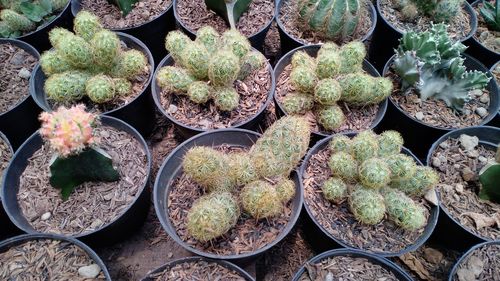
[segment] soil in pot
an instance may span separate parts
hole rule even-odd
[[[223,256],[250,253],[262,248],[274,241],[287,225],[292,213],[292,201],[285,204],[280,215],[265,219],[257,220],[243,212],[239,218],[236,225],[230,229],[227,233],[222,236],[206,242],[200,242],[189,235],[187,228],[187,210],[191,209],[193,203],[205,193],[204,188],[184,173],[180,173],[178,177],[173,181],[167,200],[170,219],[174,228],[181,239],[190,246],[204,252],[215,254]],[[232,146],[219,146],[213,148],[220,151],[229,152],[244,152],[248,149]],[[234,194],[239,194],[242,187],[242,185],[234,190]]]
[[[186,261],[167,268],[161,272],[151,274],[146,277],[147,280],[169,281],[211,280],[243,281],[247,280],[236,272],[225,267],[217,263],[203,260],[199,260],[197,261]]]
[[[12,109],[29,95],[29,80],[33,69],[38,61],[39,60],[21,48],[9,43],[4,44],[0,44],[0,66],[2,79],[0,81],[0,114],[4,113]]]
[[[107,280],[99,267],[88,255],[84,250],[73,244],[65,241],[48,239],[38,239],[36,240],[31,240],[15,246],[0,254],[0,259],[2,262],[0,269],[0,279],[5,280],[37,280],[42,276],[50,280],[90,280],[86,278],[92,278],[92,280]]]
[[[471,252],[464,258],[461,261],[455,273],[449,280],[454,281],[483,280],[497,280],[500,275],[500,245],[496,243],[494,244],[486,244],[477,248]]]
[[[197,32],[202,26],[211,26],[221,33],[230,28],[229,27],[225,20],[214,12],[208,9],[204,1],[205,0],[177,0],[176,5],[177,16],[184,26],[194,32]],[[247,11],[242,14],[239,20],[236,24],[236,28],[244,35],[247,37],[254,35],[270,23],[274,16],[275,1],[271,0],[252,0]]]
[[[319,32],[307,30],[297,24],[297,17],[300,1],[296,0],[283,0],[278,16],[285,32],[292,36],[295,39],[305,44],[316,44],[328,41],[331,41],[324,38],[324,32]],[[340,44],[356,40],[360,40],[367,35],[372,26],[371,11],[370,5],[362,4],[362,9],[359,18],[360,20],[356,29],[352,36],[346,37],[343,42],[336,42]]]
[[[396,28],[399,32],[403,33],[407,31],[412,31],[417,32],[426,30],[430,27],[432,22],[436,23],[436,19],[425,15],[420,12],[414,21],[405,20],[400,9],[398,7],[400,0],[379,0],[379,12],[386,21]],[[472,19],[465,9],[463,4],[462,7],[457,14],[451,21],[447,23],[449,25],[448,30],[451,38],[455,40],[461,40],[467,37],[471,31],[471,25]]]
[[[488,49],[495,52],[500,52],[500,42],[499,38],[500,36],[500,32],[488,28],[488,26],[484,20],[484,19],[480,13],[480,9],[485,5],[480,1],[477,5],[473,6],[474,11],[477,15],[478,23],[477,29],[474,35],[473,35],[475,39]],[[489,1],[493,6],[495,5],[495,1]]]
[[[83,10],[87,10],[98,16],[101,20],[101,22],[105,28],[114,29],[122,29],[135,27],[152,20],[159,16],[170,7],[172,0],[154,0],[152,1],[142,0],[136,3],[133,9],[124,17],[120,9],[115,5],[111,4],[106,0],[81,0],[81,6]]]
[[[486,164],[489,159],[493,159],[495,155],[495,149],[481,144],[474,144],[474,137],[463,135],[459,138],[451,138],[441,143],[432,154],[431,163],[440,175],[440,184],[438,186],[441,202],[441,206],[458,222],[465,228],[478,236],[493,240],[500,239],[500,226],[497,225],[500,212],[500,204],[496,204],[492,202],[480,199],[478,195],[480,184],[477,174]]]
[[[12,157],[12,152],[10,146],[5,142],[3,138],[0,137],[0,180],[1,180],[3,172],[7,167]]]
[[[40,149],[33,154],[20,178],[19,190],[17,196],[18,202],[23,214],[35,230],[40,232],[57,233],[68,235],[79,235],[94,231],[115,220],[118,216],[122,215],[138,195],[140,187],[144,185],[148,173],[146,155],[138,141],[127,133],[108,126],[103,126],[95,129],[95,133],[100,141],[100,147],[108,153],[113,160],[113,164],[120,174],[120,180],[113,182],[88,182],[81,185],[71,194],[68,200],[63,201],[60,194],[60,190],[51,186],[49,182],[49,163],[53,154],[50,150],[48,143],[44,143]]]

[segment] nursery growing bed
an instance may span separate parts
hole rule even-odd
[[[451,271],[448,281],[475,280],[496,280],[500,275],[500,241],[493,241],[480,244],[473,247],[462,256]]]

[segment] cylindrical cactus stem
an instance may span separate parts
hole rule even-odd
[[[391,188],[387,188],[383,190],[383,195],[387,213],[390,220],[394,221],[397,225],[406,230],[415,231],[420,229],[424,227],[427,222],[426,214],[424,208],[420,206],[402,192]]]
[[[59,43],[62,37],[69,35],[76,35],[66,29],[57,27],[52,29],[49,32],[49,40],[51,44],[54,48],[58,48]]]
[[[196,200],[187,215],[187,222],[186,226],[189,234],[198,241],[205,242],[214,239],[223,235],[236,225],[237,222],[240,215],[240,211],[237,200],[228,192],[217,192],[207,195],[205,195]]]
[[[240,97],[236,90],[232,87],[216,87],[213,93],[213,99],[216,106],[219,110],[226,111],[231,111],[235,109],[239,106]]]
[[[255,71],[262,69],[266,64],[267,60],[264,55],[257,51],[252,51],[246,54],[246,56],[242,58],[241,63],[240,70],[238,76],[238,80],[243,80]]]
[[[57,73],[61,73],[67,71],[71,69],[71,67],[68,62],[65,61],[59,54],[57,50],[48,50],[43,53],[40,58],[40,65],[43,71],[46,76],[50,76]]]
[[[167,34],[167,35],[165,39],[165,47],[166,49],[173,58],[177,64],[182,66],[183,65],[182,56],[183,52],[186,47],[191,41],[191,40],[188,36],[183,33],[179,31],[172,31]]]
[[[328,79],[323,79],[318,82],[315,88],[314,93],[314,101],[322,105],[335,105],[340,98],[342,93],[342,89],[337,81],[334,79],[326,78]]]
[[[459,12],[464,1],[460,0],[439,0],[441,1],[437,1],[436,6],[434,10],[432,15],[436,22],[450,22]]]
[[[305,66],[300,65],[297,67],[292,69],[290,76],[290,82],[295,88],[297,90],[304,93],[313,93],[315,87],[318,81],[318,78],[314,70],[310,68]]]
[[[53,11],[58,11],[64,8],[68,3],[68,1],[66,0],[51,0],[50,3],[51,1]]]
[[[104,68],[111,69],[114,64],[117,63],[121,49],[120,41],[118,37],[114,32],[107,30],[103,29],[95,34],[91,40],[90,43],[92,50],[94,61],[94,63]]]
[[[231,52],[222,50],[213,55],[209,63],[208,72],[208,76],[211,82],[216,86],[231,86],[236,79],[240,71],[239,59]]]
[[[0,11],[0,19],[7,24],[8,27],[13,31],[28,31],[32,30],[36,27],[35,23],[30,20],[25,16],[16,12],[16,11],[8,9],[5,9]]]
[[[112,78],[106,75],[100,74],[102,75],[97,75],[93,77],[88,80],[85,87],[86,93],[90,100],[94,102],[99,104],[109,102],[115,98],[115,88],[114,82]]]
[[[74,30],[77,35],[81,37],[86,41],[90,41],[96,33],[102,30],[102,26],[97,16],[87,11],[82,10],[75,16],[74,23]]]
[[[345,121],[345,116],[342,110],[339,106],[335,104],[336,105],[331,105],[322,107],[317,110],[316,114],[318,122],[325,130],[330,131],[334,130],[340,127]]]
[[[369,130],[361,132],[353,138],[351,142],[351,153],[355,159],[361,163],[366,160],[370,158],[376,157],[379,150],[377,136],[376,134]]]
[[[347,185],[342,179],[333,177],[325,181],[322,187],[321,188],[323,195],[327,200],[337,204],[347,197],[347,191],[348,193]]]
[[[377,103],[379,97],[377,92],[375,94],[375,78],[367,74],[359,72],[345,75],[339,79],[339,83],[342,89],[342,93],[341,100],[354,105],[366,105],[370,104]]]
[[[304,114],[310,110],[314,107],[314,101],[313,97],[309,94],[297,93],[291,93],[284,97],[282,104],[284,111],[288,114]]]
[[[142,52],[138,50],[133,49],[121,53],[118,59],[118,62],[115,67],[112,71],[113,76],[116,78],[124,78],[130,80],[136,79],[136,76],[144,72],[148,64],[148,62],[145,56]]]
[[[48,99],[57,102],[64,102],[75,101],[79,100],[84,96],[85,92],[85,87],[86,83],[89,78],[89,74],[84,72],[76,71],[66,71],[66,72],[55,74],[49,77],[45,82],[44,86],[44,90],[46,94]]]
[[[384,157],[400,153],[404,143],[404,141],[400,133],[396,131],[392,130],[388,130],[381,133],[378,137],[378,145],[379,149],[378,152],[378,156]]]
[[[385,162],[387,163],[389,168],[391,171],[391,180],[401,180],[408,179],[414,175],[417,167],[415,161],[409,156],[402,154],[394,154],[385,158]]]
[[[350,209],[356,220],[364,224],[370,225],[374,225],[382,221],[384,217],[386,209],[383,196],[376,190],[372,189],[368,189],[358,185],[354,189],[351,193],[348,199]]]
[[[187,95],[192,102],[199,104],[205,104],[211,97],[213,89],[205,82],[203,81],[195,81],[188,86],[187,91]]]
[[[208,77],[209,53],[203,45],[194,42],[190,42],[186,45],[182,55],[183,65],[190,73],[194,77],[200,80],[204,80]]]
[[[236,185],[241,186],[249,183],[255,180],[257,180],[258,176],[256,171],[253,165],[250,157],[248,153],[231,153],[227,156],[229,156],[229,176],[231,179],[231,181],[236,183]]]
[[[256,219],[260,219],[272,217],[277,216],[282,212],[283,205],[274,187],[266,181],[259,180],[250,183],[245,186],[241,191],[240,197],[243,209],[246,212]]]
[[[375,158],[364,160],[359,168],[359,179],[362,185],[368,188],[379,189],[389,184],[391,180],[391,171],[387,163],[383,159]]]
[[[425,194],[428,190],[432,188],[439,183],[439,177],[435,171],[431,167],[417,166],[414,175],[407,179],[397,180],[393,180],[391,183],[391,187],[398,189],[411,196],[421,196]]]
[[[304,51],[298,51],[293,54],[291,61],[292,68],[296,68],[300,66],[308,67],[314,69],[315,69],[316,65],[316,64],[315,60]]]
[[[187,92],[190,85],[195,81],[185,69],[172,66],[167,66],[160,69],[157,75],[156,79],[158,84],[162,89],[179,94]]]
[[[59,54],[63,57],[63,59],[69,63],[72,67],[82,69],[86,68],[92,65],[93,61],[93,58],[90,44],[86,42],[83,38],[73,35],[68,34],[60,39],[58,49]]]
[[[385,77],[377,77],[373,79],[374,83],[374,87],[372,97],[365,100],[365,104],[375,104],[379,103],[383,101],[391,95],[393,90],[393,85],[391,80]]]
[[[402,19],[408,22],[412,22],[416,20],[418,18],[419,14],[419,12],[416,6],[412,3],[408,3],[407,5],[401,8],[401,11]]]
[[[333,175],[334,176],[343,179],[344,181],[351,182],[357,180],[358,174],[358,163],[353,156],[346,152],[340,151],[332,154],[328,162],[329,167]]]
[[[340,55],[341,63],[340,73],[344,74],[357,72],[362,71],[363,61],[366,56],[366,47],[362,42],[358,41],[353,41],[341,47],[339,57]]]
[[[209,53],[213,53],[218,50],[217,49],[219,45],[220,36],[219,34],[213,27],[209,26],[204,26],[197,31],[197,35],[195,41],[197,43],[203,44]]]
[[[229,29],[222,34],[221,41],[221,45],[229,49],[239,59],[243,58],[251,49],[251,45],[247,38],[243,35],[237,30],[233,29]]]
[[[276,191],[281,202],[285,203],[291,200],[295,195],[295,185],[294,181],[291,180],[286,178],[281,178],[278,183],[275,185]]]
[[[113,80],[115,88],[115,92],[117,96],[124,97],[125,97],[131,94],[132,92],[132,83],[127,80],[123,78],[114,78]]]
[[[341,69],[341,62],[342,60],[337,49],[333,48],[328,45],[324,46],[319,50],[316,60],[316,72],[317,76],[321,79],[328,78],[332,78],[339,74]]]
[[[351,139],[348,137],[344,135],[337,135],[333,137],[332,138],[328,145],[329,148],[332,153],[343,152],[350,153],[351,147]]]

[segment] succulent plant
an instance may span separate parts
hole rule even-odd
[[[369,130],[358,133],[352,140],[351,143],[351,152],[354,158],[361,163],[366,160],[370,158],[376,157],[379,149],[378,144],[378,139],[376,134]]]
[[[484,200],[488,200],[495,203],[500,203],[500,189],[498,188],[498,184],[500,181],[500,148],[497,149],[494,161],[490,161],[479,171],[479,180],[481,184],[481,188],[479,193],[479,197]]]
[[[436,185],[439,181],[439,177],[435,171],[429,167],[417,166],[414,175],[407,179],[395,180],[391,181],[391,187],[398,189],[411,196],[421,196],[425,194],[428,190]]]
[[[195,103],[199,104],[203,104],[205,103],[211,98],[213,90],[206,82],[202,81],[196,81],[188,85],[187,91],[187,95],[190,99],[192,101]]]
[[[317,120],[320,125],[327,130],[331,131],[340,127],[344,122],[346,118],[342,110],[339,106],[335,104],[335,105],[324,106],[320,108],[316,112]]]
[[[322,187],[321,188],[323,195],[327,200],[337,204],[347,197],[348,193],[348,190],[347,185],[342,179],[333,177],[331,178],[330,178],[324,182]]]
[[[392,92],[392,84],[387,84],[391,86],[387,88],[376,87],[376,84],[387,79],[379,77],[378,78],[359,72],[357,73],[353,73],[347,74],[339,79],[339,84],[342,90],[341,100],[351,104],[360,106],[379,103],[389,96]]]
[[[209,53],[214,53],[218,49],[219,41],[219,34],[213,27],[209,26],[204,26],[197,31],[197,35],[195,41],[195,42],[203,45]],[[178,32],[173,31],[171,36],[177,36],[177,44],[185,45],[189,42],[189,38],[183,34]],[[173,47],[167,47],[167,49],[176,49],[181,50],[183,48]],[[172,44],[176,41],[172,41],[171,45]],[[168,34],[167,37],[168,39]]]
[[[386,209],[383,196],[376,190],[372,189],[368,189],[358,185],[354,189],[350,194],[348,198],[349,208],[356,220],[364,224],[370,225],[374,225],[382,221],[384,217]]]
[[[118,37],[114,32],[104,29],[94,34],[89,44],[92,46],[92,52],[94,59],[93,61],[98,65],[102,67],[108,67],[114,65],[119,57],[121,50],[120,41]],[[144,62],[140,62],[142,63],[141,67],[146,64]],[[143,55],[139,52],[142,57]]]
[[[300,66],[310,67],[314,69],[316,67],[316,63],[315,60],[304,51],[301,50],[294,53],[291,59],[291,62],[292,68],[296,68]],[[323,49],[325,44],[329,43],[325,43],[322,47]]]
[[[328,145],[329,148],[332,153],[343,152],[347,152],[348,154],[351,150],[351,139],[348,137],[344,135],[339,135],[334,137],[330,140],[330,141]]]
[[[328,164],[333,176],[338,177],[344,180],[344,181],[351,182],[357,179],[358,175],[358,164],[352,155],[347,152],[341,151],[332,154],[329,160]]]
[[[248,153],[229,153],[229,177],[232,182],[236,183],[236,185],[241,186],[249,183],[253,181],[258,179],[257,173],[253,165],[250,157]]]
[[[167,66],[160,69],[157,75],[157,81],[160,87],[165,89],[169,91],[174,91],[178,93],[187,93],[189,86],[195,82],[195,80],[185,69],[177,67],[171,66]]]
[[[219,110],[224,111],[231,111],[237,108],[239,104],[239,99],[240,97],[236,90],[232,87],[219,87],[214,90],[213,99],[214,99],[214,103]]]
[[[339,55],[341,60],[340,63],[341,66],[340,71],[341,74],[360,72],[362,68],[363,61],[366,56],[366,47],[362,42],[358,41],[352,41],[341,47],[339,51],[340,53]]]
[[[298,67],[292,69],[290,76],[290,83],[294,86],[296,90],[306,93],[312,93],[318,81],[318,78],[314,70],[306,66],[299,65]]]
[[[259,52],[255,51],[251,51],[253,52],[249,52],[242,58],[241,63],[240,70],[238,76],[238,80],[243,80],[253,72],[263,68],[266,64],[267,60],[263,54]]]
[[[108,2],[117,6],[121,11],[123,15],[123,16],[127,16],[127,15],[134,7],[135,3],[136,3],[140,0],[108,0]]]
[[[187,230],[190,235],[197,240],[204,242],[214,239],[221,236],[231,229],[237,222],[240,215],[240,209],[236,199],[229,192],[215,192],[204,196],[203,196],[196,200],[187,215]]]
[[[391,130],[389,130],[381,133],[378,137],[378,156],[384,157],[400,153],[404,143],[403,139],[399,132]]]
[[[206,7],[215,12],[220,16],[225,19],[226,22],[228,22],[231,29],[236,29],[236,24],[241,16],[248,8],[252,0],[205,0]]]
[[[50,76],[54,74],[61,73],[69,70],[73,67],[64,59],[62,59],[58,52],[55,50],[49,50],[44,52],[40,58],[39,62],[41,67],[46,75]]]
[[[210,64],[208,70],[208,76],[210,80],[214,85],[219,86],[232,86],[232,84],[236,79],[240,70],[239,62],[239,58],[229,50],[223,50],[215,53],[210,60]]]
[[[187,46],[187,45],[191,43],[191,39],[186,35],[183,33],[179,31],[172,31],[167,34],[167,35],[165,39],[165,47],[166,49],[178,65],[182,66],[182,59],[183,51]],[[218,38],[217,36],[217,40],[218,42]]]
[[[267,182],[262,180],[258,180],[245,185],[241,191],[240,198],[242,204],[243,210],[249,214],[256,219],[268,218],[279,215],[281,213],[283,206],[282,202],[276,190],[272,185]]]
[[[319,104],[328,106],[335,105],[340,98],[341,97],[342,89],[339,84],[335,79],[321,79],[317,84],[314,90],[314,101]]]
[[[281,178],[278,183],[275,185],[276,191],[281,202],[285,203],[291,200],[295,195],[295,184],[292,180],[285,178]]]
[[[496,0],[495,1],[495,5],[493,6],[490,2],[486,1],[483,1],[483,5],[480,9],[480,13],[482,17],[488,26],[489,29],[496,31],[500,31],[500,1]]]
[[[106,75],[97,75],[89,79],[86,84],[85,90],[90,100],[96,103],[103,103],[111,101],[115,96],[115,87],[114,82],[112,78]]]
[[[317,75],[320,79],[333,78],[341,72],[341,61],[342,61],[338,47],[336,48],[323,45],[318,52],[316,59],[316,66],[315,70]],[[306,64],[305,67],[309,67]]]
[[[462,0],[412,0],[413,3],[420,12],[433,19],[437,22],[448,22],[454,19],[459,12],[464,1]]]
[[[387,164],[391,172],[391,180],[401,180],[408,179],[415,175],[416,168],[416,164],[412,157],[403,154],[394,154],[387,157],[384,160]]]
[[[418,230],[424,227],[427,221],[425,213],[424,208],[419,205],[413,201],[410,197],[406,196],[403,192],[389,188],[383,190],[383,195],[386,208],[389,219],[393,221],[400,227],[407,230],[414,231]]]
[[[313,96],[309,94],[299,93],[292,93],[285,96],[282,102],[283,109],[289,114],[303,114],[310,110],[314,107],[314,101]]]
[[[86,41],[90,41],[94,36],[98,32],[102,30],[103,28],[97,16],[87,11],[82,11],[77,14],[74,20],[73,24],[73,28],[77,36],[81,37]]]
[[[388,164],[382,159],[376,158],[371,158],[362,162],[359,168],[359,180],[362,185],[367,188],[379,189],[389,184],[391,180],[391,171]]]
[[[49,32],[49,40],[52,46],[57,47],[61,39],[62,38],[69,35],[73,35],[75,34],[66,29],[57,27],[52,29]]]
[[[91,76],[87,73],[79,71],[66,71],[66,72],[54,74],[47,79],[44,85],[44,90],[46,93],[48,99],[58,102],[66,102],[81,99],[85,94],[85,86],[87,81]]]

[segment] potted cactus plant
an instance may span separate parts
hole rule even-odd
[[[286,117],[279,120],[266,130],[262,136],[254,132],[240,129],[226,129],[200,134],[186,141],[172,152],[161,167],[155,183],[154,198],[156,212],[165,230],[175,241],[189,251],[208,258],[248,261],[267,250],[284,238],[293,227],[298,218],[302,203],[302,191],[300,181],[293,170],[307,150],[309,140],[308,125],[304,118],[296,117]]]
[[[371,1],[359,0],[336,0],[324,1],[285,0],[279,1],[276,15],[276,19],[280,35],[282,54],[301,46],[312,44],[317,44],[329,41],[333,41],[338,44],[344,44],[356,40],[363,42],[370,38],[376,26],[377,18],[375,9]]]
[[[429,30],[422,32],[407,32],[401,40],[395,55],[386,64],[383,75],[392,79],[394,86],[394,92],[391,96],[386,118],[383,122],[386,127],[398,129],[407,137],[407,145],[419,158],[424,159],[431,144],[443,134],[453,129],[485,124],[494,117],[500,106],[500,100],[497,86],[488,70],[477,61],[462,52],[467,48],[463,44],[450,38],[445,25],[438,24],[432,26]]]
[[[82,104],[68,108],[61,107],[52,113],[45,112],[40,115],[42,126],[39,133],[33,134],[16,153],[6,173],[2,193],[3,205],[12,222],[25,232],[57,233],[80,238],[95,244],[101,244],[120,239],[142,224],[148,209],[148,191],[145,187],[148,180],[151,159],[145,141],[132,127],[117,119],[86,112]]]
[[[279,61],[275,68],[274,74],[277,86],[274,96],[279,114],[305,115],[313,125],[312,131],[315,138],[321,138],[334,133],[352,131],[359,131],[376,127],[384,115],[387,104],[386,98],[392,93],[392,84],[389,79],[380,77],[377,71],[365,60],[366,52],[364,44],[358,41],[354,41],[340,47],[333,43],[327,43],[320,45],[300,47],[290,52]]]
[[[448,281],[484,280],[495,280],[500,274],[500,258],[499,260],[500,245],[500,241],[494,241],[490,242],[487,242],[476,245],[467,251],[454,266],[449,276]]]
[[[30,89],[32,95],[40,107],[47,111],[62,105],[67,106],[83,102],[92,110],[120,118],[128,122],[146,136],[152,131],[154,115],[149,88],[154,66],[154,62],[148,50],[140,41],[129,35],[122,33],[116,33],[103,28],[97,16],[83,10],[76,17],[74,23],[74,33],[62,28],[55,28],[50,31],[49,37],[54,48],[43,53],[40,58],[40,67],[35,69]]]
[[[2,0],[0,3],[0,38],[16,38],[32,45],[40,51],[47,49],[49,45],[48,39],[45,33],[51,28],[55,26],[66,26],[70,24],[69,0]]]
[[[235,30],[230,30],[220,35],[212,28],[207,26],[199,30],[197,39],[193,41],[179,31],[170,32],[166,38],[166,47],[170,54],[160,64],[154,76],[153,95],[156,105],[164,115],[174,123],[184,137],[189,137],[197,133],[208,130],[231,127],[240,127],[252,129],[257,129],[258,123],[263,117],[264,111],[271,99],[274,88],[274,80],[272,74],[272,69],[264,56],[259,52],[252,48],[249,42],[242,34]]]
[[[226,261],[209,259],[202,257],[189,257],[175,260],[161,266],[147,273],[147,275],[141,281],[181,280],[187,276],[196,280],[210,280],[215,277],[221,280],[237,280],[252,281],[255,279],[238,266]]]
[[[436,172],[420,163],[407,149],[403,148],[403,139],[397,131],[386,131],[378,135],[369,130],[356,134],[338,134],[318,142],[308,153],[300,169],[304,186],[304,204],[308,215],[306,236],[314,248],[322,250],[329,249],[338,245],[350,248],[356,248],[385,256],[397,256],[416,249],[425,242],[432,232],[437,221],[438,211],[437,201],[430,199],[436,197],[434,189],[438,179]]]
[[[494,80],[496,81],[497,84],[497,86],[500,81],[500,65],[498,61],[490,68],[490,71],[492,75]],[[494,126],[496,127],[500,127],[500,108],[498,113],[492,120],[488,125]]]
[[[52,234],[26,234],[6,239],[0,243],[0,258],[3,266],[0,272],[0,278],[3,280],[11,280],[33,279],[40,278],[41,274],[49,280],[112,280],[104,263],[94,251],[86,245],[76,239]]]
[[[500,139],[500,128],[480,126],[454,130],[444,135],[433,144],[427,156],[427,162],[437,170],[441,179],[438,188],[442,211],[442,216],[436,229],[436,236],[443,245],[463,251],[478,243],[499,239],[500,235],[495,219],[500,209],[498,194],[498,181],[495,182],[495,177],[498,177],[498,159],[494,159]],[[452,231],[456,234],[449,238],[445,232]]]

